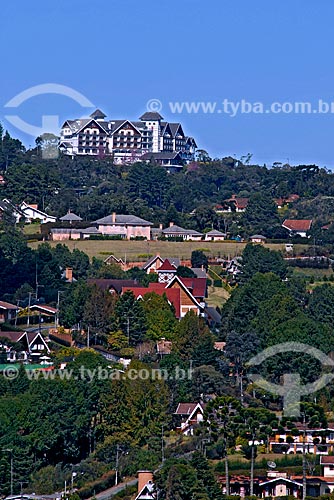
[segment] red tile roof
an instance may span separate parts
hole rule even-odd
[[[172,265],[168,259],[165,259],[163,263],[157,270],[158,274],[161,271],[171,271],[176,272],[176,270],[175,266]]]
[[[122,294],[128,291],[132,292],[136,298],[143,297],[147,294],[153,292],[162,297],[165,294],[170,304],[172,304],[175,310],[175,317],[179,320],[181,313],[181,298],[180,289],[178,288],[169,289],[165,288],[164,284],[155,283],[151,285],[158,285],[158,286],[146,288],[147,287],[122,287]]]
[[[292,231],[301,231],[305,232],[309,230],[311,228],[312,220],[303,219],[299,220],[295,219],[286,219],[283,223],[282,225],[286,228]]]
[[[182,282],[191,292],[195,298],[203,298],[204,300],[206,293],[206,288],[207,282],[206,278],[179,278]]]
[[[334,465],[334,456],[321,456],[320,459],[320,464],[329,464]]]
[[[7,309],[14,310],[19,309],[18,306],[15,305],[4,301],[0,301],[0,308],[3,309]]]

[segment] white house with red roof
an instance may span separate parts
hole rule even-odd
[[[294,234],[298,235],[302,237],[306,237],[308,236],[307,232],[311,230],[312,220],[308,219],[285,219],[281,226],[288,230],[290,234]]]
[[[191,403],[179,403],[174,415],[178,417],[179,421],[179,425],[177,426],[177,430],[181,431],[185,435],[193,435],[194,431],[194,427],[199,424],[203,421],[204,409],[204,405],[201,403],[189,402]]]
[[[14,319],[20,309],[18,306],[4,301],[0,301],[0,323],[5,323],[10,321]]]

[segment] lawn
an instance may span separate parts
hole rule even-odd
[[[231,258],[237,255],[241,255],[246,243],[233,242],[229,241],[225,242],[204,242],[206,241],[195,242],[191,241],[187,242],[145,241],[98,240],[97,240],[70,240],[62,242],[72,250],[75,248],[84,251],[90,258],[95,257],[104,259],[111,254],[126,261],[146,261],[148,257],[159,254],[164,257],[177,257],[183,260],[189,260],[193,250],[202,250],[210,257],[227,257]],[[277,250],[284,250],[284,244],[268,244],[267,247]],[[29,246],[34,249],[41,243],[32,241]],[[55,246],[58,242],[50,241],[50,245]]]

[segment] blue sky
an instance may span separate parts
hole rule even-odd
[[[195,136],[199,147],[207,150],[213,157],[236,156],[252,153],[256,162],[270,164],[275,161],[297,163],[315,163],[330,168],[334,167],[332,140],[334,126],[334,114],[238,114],[233,118],[223,113],[172,114],[168,102],[201,102],[210,101],[220,103],[225,99],[232,101],[263,102],[265,107],[274,102],[308,101],[317,106],[318,99],[329,102],[334,101],[334,70],[332,28],[334,5],[333,0],[172,0],[109,0],[98,2],[87,0],[58,0],[52,3],[44,0],[12,0],[1,6],[0,31],[2,76],[0,80],[0,119],[13,135],[22,139],[27,146],[34,144],[34,138],[15,128],[3,116],[15,114],[30,124],[40,127],[43,115],[57,115],[60,120],[87,115],[92,109],[85,109],[68,97],[54,94],[35,96],[15,109],[4,108],[5,104],[17,94],[33,86],[50,83],[68,86],[81,93],[110,117],[136,119],[146,110],[147,100],[157,98],[163,103],[161,113],[168,121],[181,121],[187,134]]]

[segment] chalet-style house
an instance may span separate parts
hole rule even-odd
[[[19,208],[23,212],[26,222],[31,222],[34,220],[39,220],[42,224],[50,222],[56,222],[56,217],[52,216],[49,215],[42,211],[38,209],[38,205],[36,204],[29,204],[25,202],[22,202]]]
[[[276,204],[278,209],[285,207],[283,206],[289,205],[299,200],[300,196],[296,194],[290,194],[289,196],[285,197],[278,198],[274,200]]]
[[[193,403],[179,403],[177,408],[174,414],[177,418],[178,422],[177,429],[180,432],[185,435],[193,435],[195,427],[200,424],[203,420],[204,410],[204,405],[200,403]]]
[[[166,259],[157,254],[157,255],[152,257],[142,266],[142,270],[143,270],[148,274],[155,273],[162,265]],[[179,258],[169,257],[168,256],[168,261],[169,261],[171,265],[173,265],[176,270],[178,268],[177,267],[181,265],[181,262]]]
[[[206,296],[206,278],[182,278],[177,276],[171,272],[164,282],[154,283],[149,283],[149,287],[125,286],[122,290],[122,294],[129,290],[133,293],[137,300],[141,300],[146,294],[154,292],[159,295],[163,296],[165,295],[170,304],[173,305],[175,312],[175,317],[179,319],[183,318],[189,311],[193,311],[197,315],[204,317],[206,316],[206,304],[205,300]]]
[[[134,500],[156,500],[157,498],[155,486],[153,482],[153,472],[145,470],[140,470],[142,471],[138,471],[138,488],[137,495]]]
[[[26,359],[31,358],[38,361],[42,353],[45,352],[49,353],[50,349],[42,336],[39,332],[16,332],[6,331],[4,332],[0,331],[0,344],[7,347],[7,361],[14,362],[18,359]],[[14,344],[21,344],[21,350],[18,351],[11,347]]]
[[[214,209],[217,213],[230,213],[232,212],[241,213],[245,211],[249,201],[249,198],[241,197],[237,197],[237,195],[233,194],[231,198],[224,200],[224,202],[215,206]]]
[[[312,225],[312,220],[306,219],[287,219],[282,223],[282,227],[288,230],[291,236],[294,235],[298,235],[302,237],[307,237]]]
[[[88,155],[99,156],[112,155],[116,163],[134,162],[143,159],[145,161],[151,158],[146,154],[165,153],[169,156],[167,165],[174,164],[178,161],[186,163],[194,160],[197,146],[193,138],[186,136],[180,123],[169,123],[164,121],[162,116],[156,112],[145,112],[138,121],[131,121],[126,119],[116,120],[106,120],[106,115],[98,109],[87,118],[83,118],[65,121],[61,128],[59,149],[64,153],[72,156],[79,155]]]
[[[0,323],[8,323],[12,320],[14,320],[17,314],[20,309],[18,306],[4,301],[0,301]]]
[[[89,278],[86,283],[90,286],[95,286],[104,291],[108,291],[110,293],[114,293],[121,294],[124,287],[136,288],[140,286],[137,280],[130,279],[126,280],[118,279],[96,278]]]
[[[99,219],[94,222],[97,226],[98,231],[103,235],[116,236],[129,240],[134,239],[137,237],[143,238],[151,240],[150,229],[153,224],[150,222],[133,215],[119,215],[114,212],[109,216]]]

